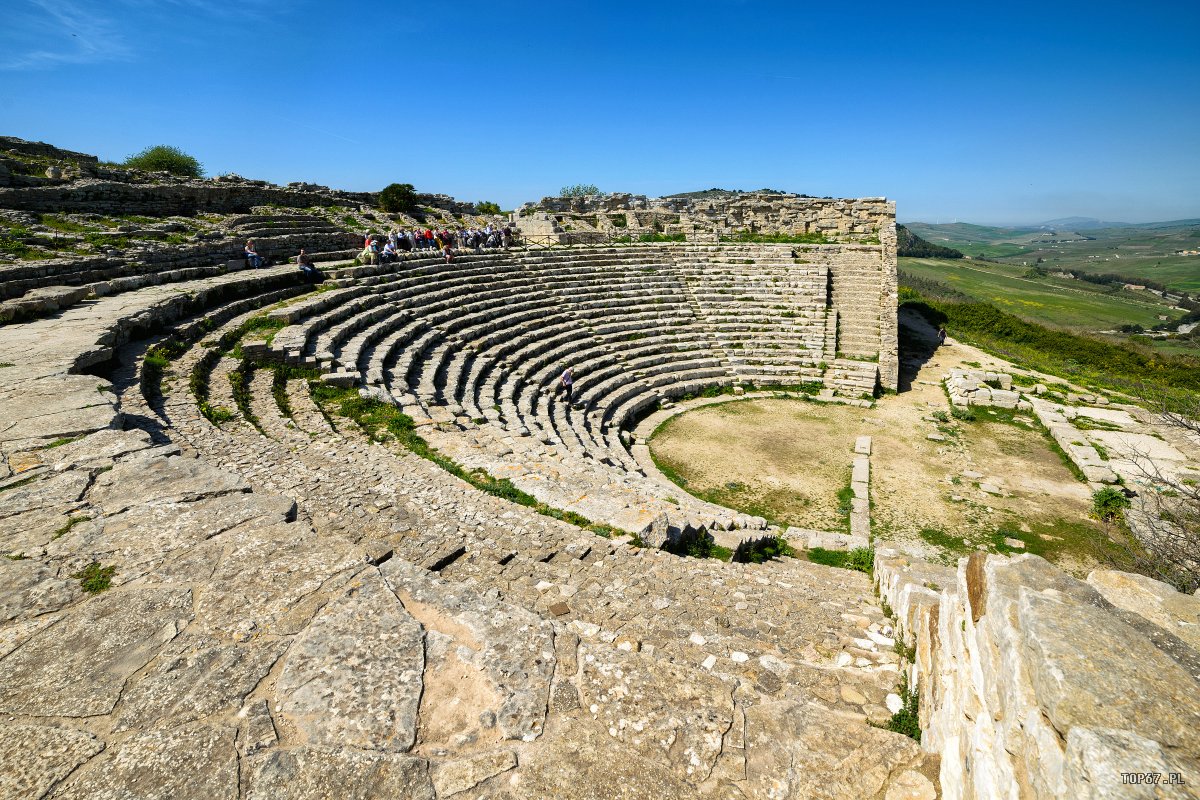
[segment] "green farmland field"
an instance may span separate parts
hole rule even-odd
[[[1079,331],[1111,330],[1125,324],[1138,324],[1148,328],[1160,322],[1159,315],[1179,316],[1168,305],[1150,293],[1125,291],[1111,292],[1107,287],[1071,279],[1051,278],[1024,278],[1025,267],[979,261],[900,258],[898,267],[904,272],[944,283],[971,297],[988,302],[1010,313],[1047,326]]]
[[[1002,228],[960,223],[939,225],[907,223],[910,230],[931,243],[955,248],[970,256],[994,259],[1016,266],[1038,264],[1049,270],[1080,270],[1095,273],[1108,273],[1154,281],[1178,291],[1200,292],[1200,256],[1178,256],[1176,251],[1200,249],[1200,220],[1182,220],[1173,222],[1107,227],[1076,227]]]

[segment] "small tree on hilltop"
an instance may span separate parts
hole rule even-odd
[[[488,201],[483,201],[476,203],[477,212],[482,215],[493,215],[502,213],[499,204]]]
[[[576,185],[564,186],[560,191],[560,196],[565,197],[582,197],[602,194],[597,186],[592,184],[574,184]]]
[[[158,145],[149,147],[127,158],[123,165],[128,168],[151,172],[166,172],[183,177],[199,178],[204,175],[203,165],[195,158],[172,146],[166,145]]]
[[[418,206],[415,188],[412,184],[406,184],[393,183],[384,188],[380,193],[379,198],[380,207],[386,212],[393,213],[411,213],[417,210]]]

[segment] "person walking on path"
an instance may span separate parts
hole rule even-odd
[[[554,393],[557,395],[559,391],[564,392],[567,404],[570,405],[572,401],[573,385],[573,368],[568,366],[561,375],[558,390]]]
[[[941,326],[937,333],[938,346],[940,347],[944,345],[946,340],[947,334],[945,326]]]

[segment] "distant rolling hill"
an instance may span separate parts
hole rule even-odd
[[[906,223],[908,229],[930,243],[956,249],[970,257],[993,259],[1003,263],[1026,266],[1037,264],[1047,269],[1077,270],[1126,276],[1135,284],[1141,279],[1158,282],[1177,291],[1200,292],[1200,256],[1178,254],[1200,249],[1200,220],[1194,219],[1132,224],[1108,223],[1109,227],[1090,227],[1077,221],[1099,222],[1088,218],[1067,218],[1049,221],[1042,226],[1012,227],[974,225],[969,223],[935,224],[914,222]]]

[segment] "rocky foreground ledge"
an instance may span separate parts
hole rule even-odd
[[[877,585],[915,648],[909,682],[919,687],[924,749],[941,753],[942,797],[1182,798],[1199,796],[1200,781],[1200,597],[1182,595],[1168,585],[1137,575],[1098,569],[1084,581],[1073,579],[1037,556],[1006,557],[977,553],[960,561],[957,570],[929,565],[881,548],[876,557]]]

